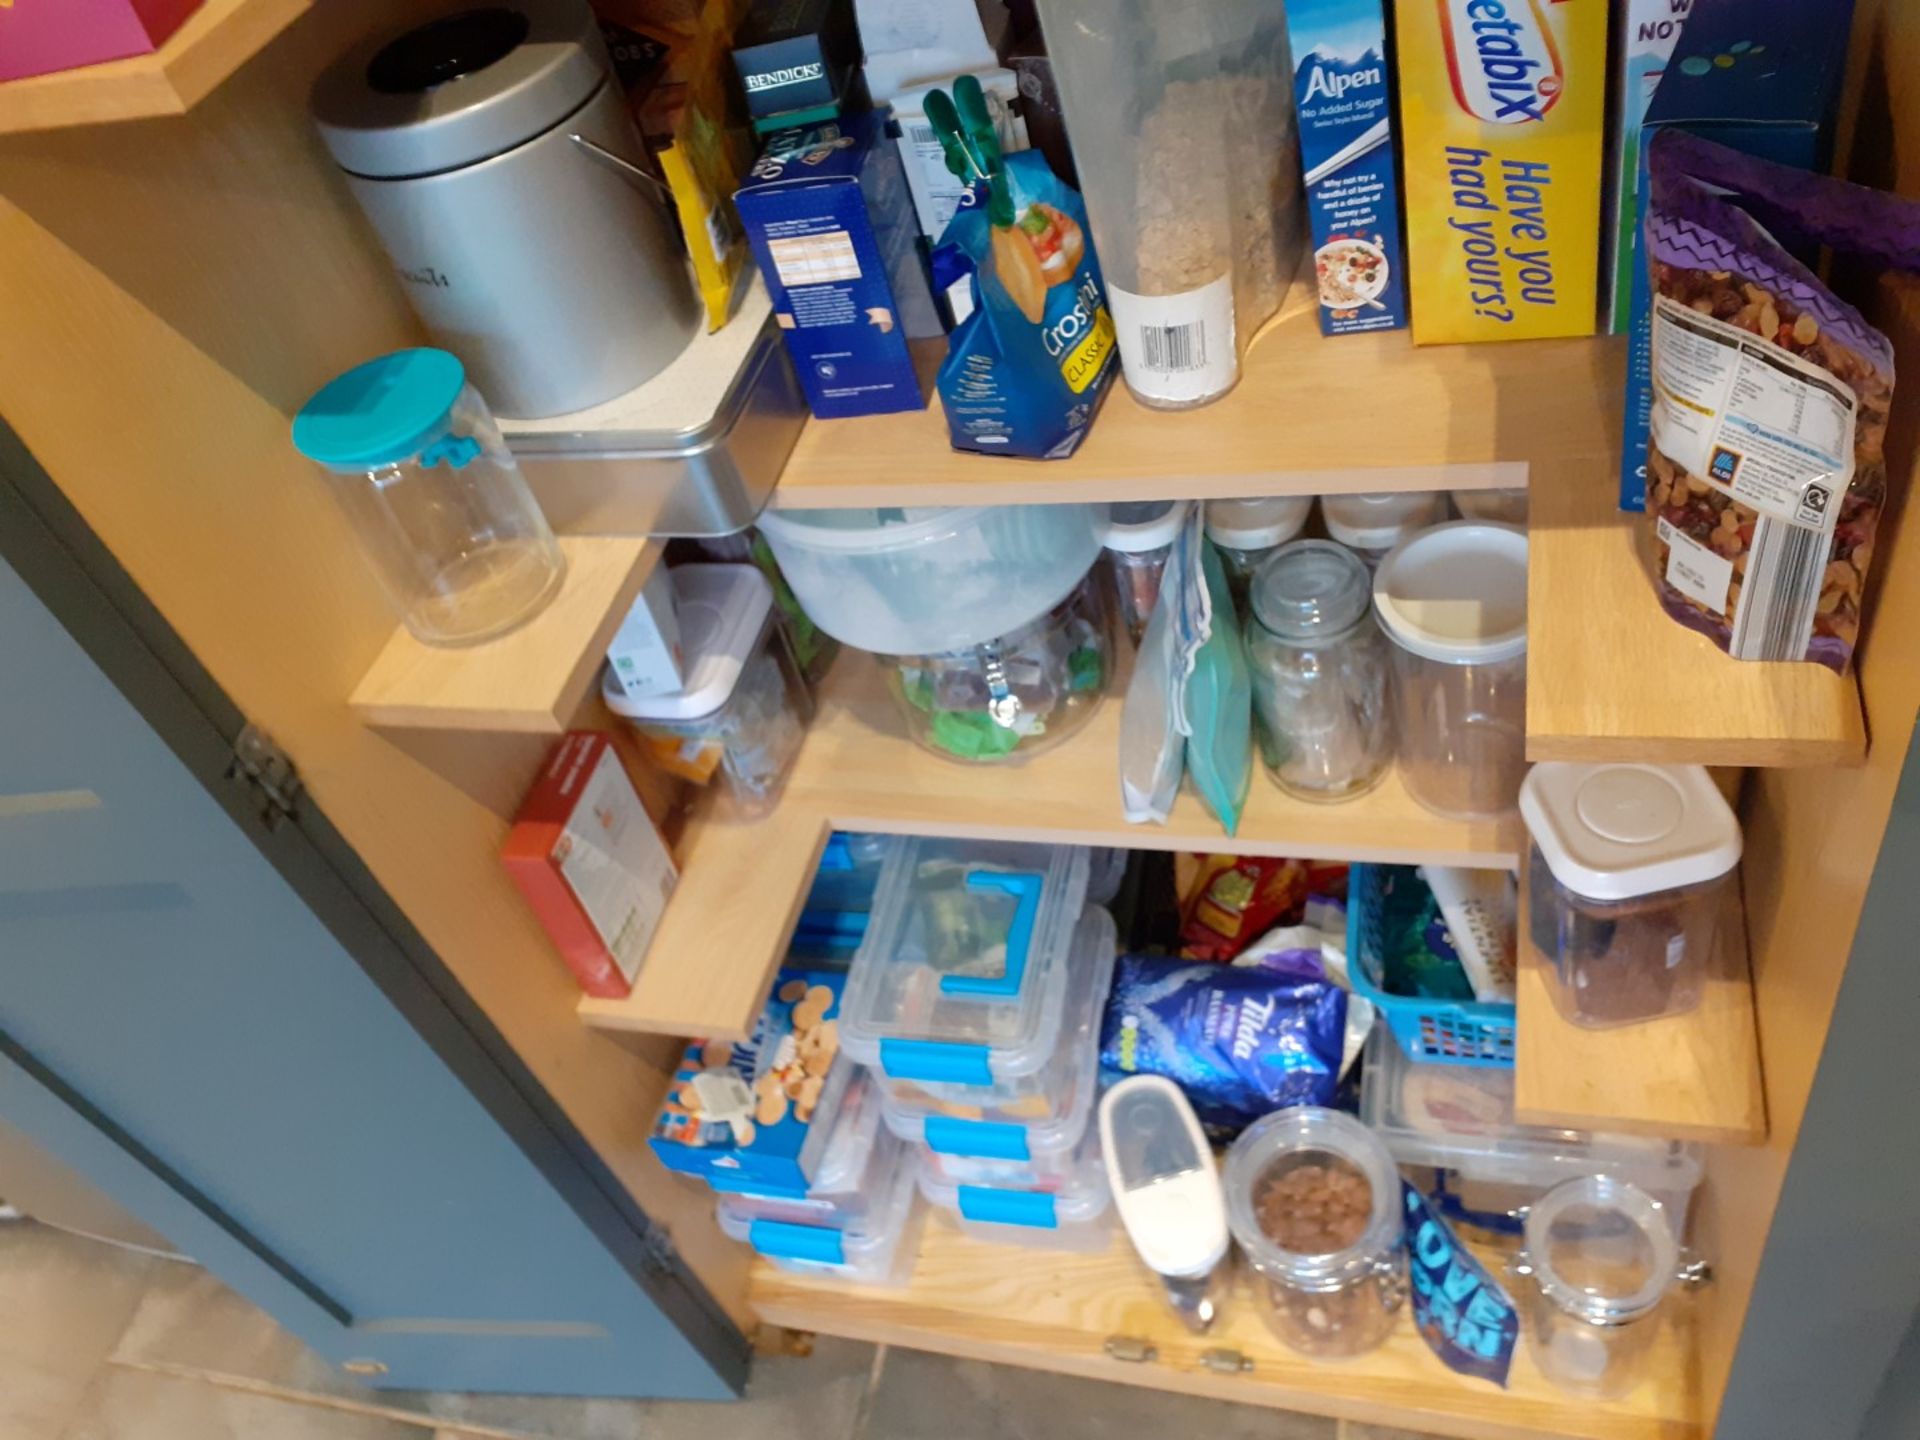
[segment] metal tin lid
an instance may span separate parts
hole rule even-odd
[[[395,36],[375,38],[349,52],[324,72],[311,95],[310,108],[325,143],[342,169],[363,177],[390,179],[426,176],[463,167],[511,150],[558,124],[593,95],[608,75],[603,44],[589,8],[578,0],[512,0],[443,16]]]
[[[1527,538],[1509,527],[1453,521],[1428,529],[1397,546],[1382,562],[1374,579],[1373,600],[1382,625],[1400,647],[1423,658],[1450,664],[1493,663],[1517,658],[1526,652]]]
[[[1304,540],[1287,543],[1262,561],[1252,580],[1250,600],[1258,625],[1280,638],[1295,640],[1321,639],[1344,633],[1366,614],[1371,598],[1370,578],[1365,566],[1351,551],[1329,541]]]
[[[1530,1208],[1524,1226],[1527,1257],[1534,1277],[1544,1295],[1565,1312],[1596,1325],[1620,1324],[1647,1314],[1656,1308],[1674,1279],[1679,1259],[1678,1245],[1663,1206],[1633,1184],[1602,1174],[1562,1182]]]
[[[728,702],[772,612],[772,584],[751,564],[680,565],[670,575],[685,657],[686,687],[674,694],[631,698],[624,695],[608,670],[602,673],[602,698],[611,712],[633,719],[671,721],[694,720],[713,714]]]
[[[417,348],[400,351],[361,364],[337,376],[308,400],[294,418],[291,437],[298,452],[332,470],[353,473],[413,457],[448,429],[448,417],[466,382],[460,359],[440,349]]]
[[[1601,900],[1629,899],[1717,879],[1739,862],[1743,836],[1737,818],[1703,766],[1545,762],[1532,768],[1521,788],[1520,809],[1532,839],[1558,882],[1580,895]]]

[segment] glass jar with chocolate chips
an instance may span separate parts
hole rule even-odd
[[[1232,1231],[1254,1274],[1255,1287],[1268,1299],[1267,1321],[1284,1344],[1315,1359],[1343,1359],[1374,1349],[1390,1335],[1406,1295],[1399,1174],[1387,1147],[1371,1130],[1349,1115],[1316,1107],[1296,1107],[1271,1114],[1248,1129],[1228,1153],[1224,1179]]]

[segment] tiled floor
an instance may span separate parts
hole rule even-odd
[[[0,1224],[0,1436],[7,1440],[876,1440],[1107,1440],[1117,1433],[1206,1436],[1210,1440],[1421,1440],[1416,1436],[1267,1410],[821,1338],[810,1357],[764,1356],[757,1360],[748,1399],[734,1405],[530,1399],[371,1391],[326,1366],[261,1313],[193,1266],[124,1252],[29,1223]]]

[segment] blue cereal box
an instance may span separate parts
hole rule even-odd
[[[773,302],[773,310],[813,413],[823,419],[922,409],[926,402],[907,341],[943,334],[917,244],[918,224],[897,149],[887,135],[886,115],[860,111],[826,123],[774,134],[735,197],[736,208]]]
[[[649,1144],[666,1168],[700,1177],[724,1190],[803,1194],[817,1169],[832,1123],[855,1067],[839,1057],[838,1018],[846,971],[783,966],[749,1041],[694,1041],[687,1046]]]
[[[1385,56],[1386,28],[1381,0],[1290,0],[1286,11],[1295,66],[1295,97],[1319,292],[1321,329],[1328,335],[1402,327],[1408,322],[1390,112],[1391,76]]]

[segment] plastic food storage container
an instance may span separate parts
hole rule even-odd
[[[769,542],[757,528],[749,527],[726,535],[690,537],[687,543],[704,558],[725,563],[749,563],[759,567],[775,588],[776,623],[781,629],[809,688],[816,692],[840,652],[841,643],[819,627],[807,613],[790,587]]]
[[[836,1224],[863,1217],[882,1194],[883,1183],[897,1161],[902,1142],[882,1125],[879,1091],[865,1071],[856,1071],[840,1096],[812,1184],[802,1190],[776,1189],[737,1181],[728,1171],[715,1169],[707,1175],[710,1187],[730,1197],[727,1202],[733,1213],[751,1219],[774,1219],[806,1224]]]
[[[755,1217],[741,1206],[736,1197],[723,1197],[715,1208],[721,1232],[746,1244],[784,1270],[804,1274],[827,1274],[870,1285],[901,1285],[910,1279],[917,1250],[917,1235],[922,1214],[916,1183],[917,1164],[910,1148],[897,1145],[888,1169],[874,1178],[874,1200],[864,1215],[833,1224],[813,1224]]]
[[[1231,1229],[1252,1271],[1270,1328],[1288,1347],[1316,1359],[1343,1359],[1373,1350],[1393,1331],[1406,1296],[1400,1175],[1383,1142],[1352,1116],[1319,1107],[1300,1106],[1270,1114],[1245,1131],[1227,1153],[1223,1180]]]
[[[801,605],[821,629],[847,644],[879,654],[919,655],[961,650],[1001,638],[1052,610],[1078,586],[1100,555],[1103,520],[1098,505],[764,511],[757,522]]]
[[[1371,570],[1400,543],[1446,519],[1446,495],[1441,492],[1384,492],[1322,496],[1322,513],[1329,536],[1358,555]]]
[[[1129,849],[1117,847],[1091,847],[1089,851],[1089,876],[1087,897],[1088,903],[1105,907],[1110,906],[1122,888],[1131,854]]]
[[[1646,1359],[1659,1333],[1662,1303],[1675,1278],[1680,1258],[1672,1225],[1659,1204],[1633,1184],[1608,1175],[1591,1175],[1560,1184],[1530,1209],[1525,1224],[1525,1249],[1512,1266],[1530,1351],[1542,1374],[1564,1391],[1593,1400],[1615,1400],[1630,1394],[1645,1372]]]
[[[1529,518],[1528,489],[1523,486],[1488,489],[1457,490],[1450,492],[1453,503],[1463,517],[1481,522],[1507,524],[1525,529]]]
[[[1111,970],[1114,937],[1112,919],[1097,909],[1082,914],[1089,866],[1084,848],[914,837],[903,841],[884,864],[866,940],[850,972],[838,1033],[844,1053],[875,1070],[895,1109],[1025,1123],[1057,1116],[1060,1099],[1048,1089],[1048,1066],[1064,1031],[1068,997],[1103,985]]]
[[[293,445],[323,470],[383,588],[408,629],[423,643],[452,646],[476,643],[503,634],[538,613],[560,590],[566,561],[482,399],[466,381],[462,363],[446,351],[422,348],[397,352],[346,371],[307,400],[292,424]]]
[[[1410,1059],[1389,1035],[1376,1034],[1368,1041],[1362,1075],[1360,1117],[1402,1165],[1432,1167],[1453,1173],[1473,1218],[1496,1229],[1510,1228],[1508,1216],[1563,1182],[1602,1171],[1631,1182],[1661,1202],[1679,1237],[1683,1234],[1691,1197],[1703,1174],[1700,1148],[1687,1142],[1520,1125],[1514,1121],[1514,1072],[1510,1069],[1464,1067],[1423,1063]]]
[[[1402,544],[1382,562],[1374,577],[1374,604],[1383,628],[1393,643],[1399,766],[1408,792],[1423,806],[1450,819],[1495,818],[1514,810],[1525,769],[1527,539],[1511,528],[1453,521],[1429,529]]]
[[[1051,1188],[1025,1188],[1011,1185],[957,1184],[941,1178],[923,1161],[919,1174],[920,1190],[930,1204],[972,1236],[988,1242],[1076,1252],[1102,1252],[1110,1246],[1112,1223],[1111,1194],[1098,1142],[1098,1127],[1092,1127],[1075,1153],[1071,1170],[1065,1181]]]
[[[1313,502],[1310,495],[1261,498],[1206,501],[1204,531],[1217,550],[1239,615],[1246,615],[1253,574],[1270,554],[1299,534],[1310,516]]]
[[[1255,573],[1250,598],[1253,621],[1246,633],[1259,754],[1271,779],[1285,791],[1309,800],[1346,800],[1372,789],[1391,767],[1394,745],[1389,648],[1373,617],[1367,569],[1350,552],[1331,542],[1308,540],[1291,542],[1272,553]]]
[[[880,656],[891,693],[911,737],[923,747],[947,759],[980,763],[1022,758],[1058,743],[1084,727],[1105,694],[1113,672],[1112,641],[1104,591],[1094,575],[1089,575],[1064,600],[1007,635],[962,649],[938,653]]]
[[[685,659],[686,688],[673,695],[633,698],[622,695],[610,674],[603,674],[602,697],[610,711],[631,721],[652,758],[669,772],[704,785],[719,772],[742,807],[750,813],[764,813],[774,806],[813,714],[813,701],[773,620],[773,589],[760,571],[749,565],[688,565],[671,571]]]
[[[1182,0],[1040,0],[1040,15],[1119,340],[1124,379],[1141,404],[1182,409],[1211,402],[1237,383],[1241,357],[1261,324],[1275,312],[1304,255],[1305,235],[1291,61],[1284,8],[1270,0],[1216,0],[1199,7]]]
[[[1532,840],[1524,864],[1529,917],[1526,939],[1539,959],[1556,1007],[1567,1020],[1591,1029],[1640,1022],[1693,1009],[1713,959],[1720,917],[1729,903],[1743,843],[1739,822],[1703,766],[1546,763],[1534,766],[1521,789],[1520,808]]]
[[[1104,537],[1107,566],[1112,579],[1116,613],[1133,644],[1138,646],[1159,595],[1161,579],[1175,542],[1191,508],[1191,501],[1124,502],[1109,505]]]

